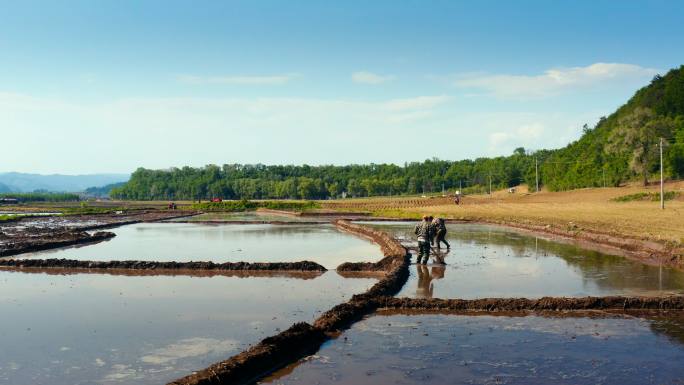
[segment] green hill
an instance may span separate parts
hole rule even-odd
[[[578,140],[561,149],[554,151],[542,167],[543,183],[552,190],[561,190],[602,185],[615,186],[627,180],[640,179],[646,183],[653,173],[659,172],[659,140],[664,137],[665,151],[665,173],[670,178],[684,178],[684,65],[678,69],[672,70],[664,76],[656,76],[649,85],[637,91],[629,101],[608,117],[602,118],[594,128],[585,127],[583,136]]]

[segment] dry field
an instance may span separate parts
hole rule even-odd
[[[524,185],[512,194],[505,190],[488,195],[473,195],[465,197],[460,206],[454,205],[451,198],[423,198],[419,197],[351,199],[326,203],[327,208],[342,210],[361,210],[370,211],[379,216],[409,218],[419,218],[423,213],[453,219],[548,225],[559,227],[572,226],[592,231],[660,241],[670,241],[684,245],[684,181],[667,183],[665,191],[679,191],[680,195],[676,199],[665,202],[666,210],[660,210],[659,202],[647,201],[613,202],[612,198],[643,192],[659,192],[659,186],[631,186],[616,188],[595,188],[553,193],[553,192],[528,193]]]

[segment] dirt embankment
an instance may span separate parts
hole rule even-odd
[[[557,226],[504,221],[498,221],[488,220],[483,223],[500,225],[549,236],[553,238],[565,239],[580,243],[582,246],[618,254],[650,264],[661,265],[684,269],[684,247],[680,244],[676,244],[669,242],[661,242],[624,236],[620,236],[609,233],[604,233],[594,230],[583,229],[574,224],[570,223],[564,229]]]
[[[171,270],[175,271],[184,270],[219,271],[294,271],[323,272],[327,270],[321,265],[311,261],[266,263],[230,262],[225,263],[203,262],[173,262],[139,261],[132,260],[126,261],[97,261],[62,259],[11,259],[7,260],[0,260],[0,268],[29,269],[44,269],[49,268],[103,270],[111,269],[118,270]]]
[[[200,385],[237,384],[250,383],[262,375],[271,371],[275,368],[294,362],[302,357],[316,352],[326,338],[323,331],[306,323],[297,323],[288,329],[275,336],[264,339],[257,345],[225,361],[220,362],[188,376],[169,383],[169,385]]]
[[[410,261],[405,248],[388,234],[344,221],[336,221],[335,223],[340,229],[374,241],[380,245],[385,256],[380,262],[386,272],[385,276],[365,293],[353,296],[350,301],[336,306],[322,315],[315,321],[313,326],[306,323],[295,324],[289,329],[273,337],[269,337],[257,345],[225,361],[217,363],[205,369],[170,383],[168,385],[242,384],[251,382],[285,365],[292,363],[305,356],[316,352],[325,340],[364,316],[376,310],[377,302],[369,299],[378,296],[390,296],[396,294],[408,279]]]
[[[468,300],[456,299],[425,299],[382,297],[377,297],[370,299],[377,308],[400,310],[404,309],[454,311],[477,311],[496,312],[519,311],[568,311],[591,310],[684,310],[684,296],[656,297],[632,297],[610,296],[608,297],[587,297],[577,298],[555,297],[545,297],[538,299],[514,298],[488,298]]]
[[[380,246],[381,250],[385,256],[381,261],[375,262],[344,263],[337,267],[337,271],[389,271],[396,265],[402,263],[401,257],[405,256],[407,253],[406,249],[395,239],[388,234],[382,231],[376,230],[344,220],[336,220],[334,223],[338,229],[372,241]]]
[[[0,257],[12,256],[23,253],[39,251],[61,247],[97,242],[109,239],[116,235],[110,232],[98,232],[91,234],[80,230],[78,231],[66,231],[49,233],[40,237],[26,236],[21,236],[4,239],[0,249]]]
[[[113,213],[80,215],[23,217],[13,222],[3,222],[0,226],[0,257],[10,256],[23,253],[39,251],[62,247],[98,242],[112,238],[116,234],[109,232],[97,232],[91,235],[87,231],[92,231],[143,222],[151,222],[187,216],[191,214],[168,211],[145,211],[126,214],[117,214]]]

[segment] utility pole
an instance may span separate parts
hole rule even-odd
[[[445,185],[443,181],[442,186],[442,195],[445,195]]]
[[[492,178],[490,173],[489,178],[489,193],[491,199],[492,189]]]
[[[603,182],[603,186],[605,189],[606,185],[605,170],[605,165],[604,167],[602,167]]]
[[[534,192],[539,192],[539,185],[538,168],[538,161],[536,156],[535,158],[535,169],[536,187],[536,191]]]
[[[659,142],[660,146],[660,191],[661,209],[665,210],[664,209],[664,180],[663,159],[663,138],[661,137]]]
[[[463,191],[462,190],[462,179],[460,179],[459,182],[459,192]]]

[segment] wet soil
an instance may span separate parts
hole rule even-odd
[[[595,310],[684,310],[684,296],[660,297],[631,297],[611,296],[609,297],[593,297],[577,298],[545,297],[538,299],[514,298],[487,298],[470,300],[458,299],[426,299],[404,298],[374,298],[378,308],[393,309],[412,309],[462,311],[486,311],[490,312],[511,311],[562,311]]]
[[[93,234],[83,231],[65,231],[61,232],[52,232],[38,235],[22,233],[18,235],[10,236],[0,233],[0,239],[2,243],[0,246],[0,257],[4,257],[26,253],[52,249],[62,247],[95,243],[113,238],[115,234],[111,232],[96,232]]]
[[[101,270],[113,269],[120,270],[124,269],[137,270],[176,270],[229,271],[310,271],[323,272],[327,270],[321,265],[311,261],[270,263],[229,262],[225,263],[201,262],[167,262],[145,261],[94,261],[59,259],[12,259],[8,260],[0,259],[0,268],[29,269],[35,268],[40,269],[53,268],[58,269],[78,269]]]
[[[262,342],[253,348],[227,360],[213,365],[208,368],[170,383],[169,385],[232,384],[240,384],[255,380],[281,367],[317,350],[326,339],[344,329],[377,309],[377,302],[370,299],[379,296],[391,296],[399,291],[408,277],[409,260],[406,250],[401,244],[386,233],[350,223],[339,219],[335,224],[341,230],[366,238],[380,245],[385,256],[383,260],[386,274],[383,278],[363,294],[353,296],[349,301],[336,306],[321,315],[312,325],[304,323],[295,325],[290,329]]]
[[[354,325],[351,329],[323,346],[319,352],[277,372],[259,382],[271,384],[452,384],[635,384],[677,384],[684,380],[681,363],[684,359],[684,342],[676,337],[684,322],[684,317],[666,317],[667,322],[660,316],[638,317],[619,315],[590,315],[578,314],[562,317],[550,317],[534,314],[495,316],[490,314],[477,316],[424,314],[420,315],[376,315]]]
[[[120,269],[116,268],[99,269],[97,268],[74,268],[56,267],[39,268],[35,267],[27,268],[8,267],[0,265],[0,271],[14,272],[28,274],[40,274],[58,276],[81,275],[85,274],[96,275],[103,275],[137,277],[154,277],[158,276],[179,277],[183,276],[192,277],[226,277],[249,278],[290,278],[306,280],[316,279],[326,272],[320,271],[276,270],[213,270],[191,269],[151,269],[143,270],[124,268]],[[378,275],[366,274],[361,274],[354,276],[348,276],[338,273],[342,278],[375,279],[379,279]]]
[[[191,375],[172,382],[168,385],[187,385],[232,384],[247,383],[270,371],[274,368],[289,363],[316,351],[327,337],[321,330],[306,323],[297,323],[285,331],[275,336],[266,338],[255,346],[225,361],[220,362]]]
[[[130,213],[86,215],[52,216],[19,217],[13,221],[0,223],[0,257],[64,247],[94,243],[113,238],[114,234],[110,232],[99,232],[91,233],[94,231],[143,222],[153,222],[173,218],[185,217],[194,213],[184,213],[161,211],[138,211]]]

